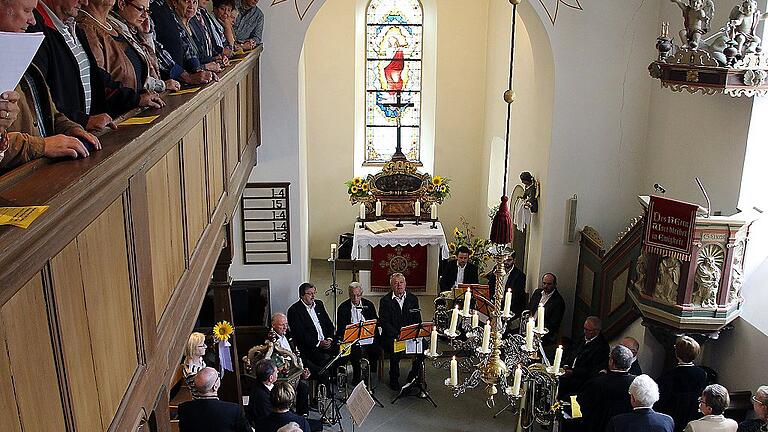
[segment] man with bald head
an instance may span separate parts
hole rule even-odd
[[[374,320],[378,319],[375,306],[372,302],[364,298],[363,299],[362,288],[359,282],[351,282],[348,287],[348,294],[349,298],[340,304],[337,310],[337,337],[339,341],[343,340],[344,332],[347,325],[359,323],[363,321]],[[375,340],[370,339],[352,347],[349,359],[353,368],[353,385],[361,381],[361,359],[364,354],[370,362],[371,372],[376,372],[380,349]]]
[[[272,330],[277,337],[275,344],[286,350],[290,351],[296,354],[297,350],[289,334],[289,328],[287,316],[279,312],[272,315],[271,324]],[[311,374],[310,370],[305,367],[301,378],[296,387],[296,412],[301,415],[308,415],[309,411],[309,386],[306,380],[310,378]]]
[[[633,362],[631,367],[629,373],[633,375],[638,376],[642,374],[642,370],[639,361],[638,356],[640,345],[638,341],[632,337],[624,337],[620,343],[620,345],[627,347],[631,351],[633,355]]]
[[[608,368],[608,362],[610,347],[602,332],[602,322],[598,316],[590,316],[585,319],[583,326],[584,334],[575,347],[569,354],[565,369],[565,374],[561,379],[560,394],[564,396],[577,393],[581,390],[586,381],[598,375],[600,371]]]
[[[178,410],[180,432],[206,432],[214,430],[218,432],[251,432],[243,410],[240,405],[219,400],[217,393],[221,383],[219,375],[215,369],[208,367],[199,370],[195,377],[194,382],[199,398],[180,404]]]

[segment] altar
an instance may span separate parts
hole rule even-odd
[[[373,271],[360,271],[360,282],[365,293],[379,294],[386,291],[389,275],[394,272],[404,273],[410,290],[416,294],[436,295],[438,290],[438,270],[440,260],[450,257],[447,242],[441,223],[437,222],[436,229],[430,229],[431,223],[423,223],[416,225],[412,222],[406,222],[394,232],[375,234],[355,224],[351,259],[373,259]],[[426,255],[422,255],[418,248],[426,248]],[[411,285],[411,281],[418,282]]]

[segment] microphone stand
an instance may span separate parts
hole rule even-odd
[[[335,327],[337,323],[338,306],[337,303],[337,297],[341,292],[338,286],[337,281],[337,250],[334,250],[331,256],[328,260],[329,264],[330,262],[331,270],[332,282],[328,290],[325,291],[325,295],[328,296],[332,295],[333,299],[333,306],[334,316],[333,323]]]

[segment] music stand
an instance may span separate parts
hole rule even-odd
[[[337,270],[352,270],[352,281],[357,282],[359,281],[359,271],[371,271],[373,267],[373,261],[369,259],[359,259],[355,260],[347,259],[337,259]]]
[[[356,345],[362,349],[361,341],[375,337],[376,331],[377,319],[362,321],[358,323],[353,323],[346,326],[344,332],[341,345],[350,345],[344,349],[351,350]],[[383,404],[373,395],[372,391],[368,390],[376,404],[383,408]]]
[[[436,409],[437,405],[431,397],[426,387],[425,374],[424,356],[423,342],[420,350],[421,352],[416,353],[417,358],[421,360],[422,365],[417,375],[409,382],[403,386],[397,396],[391,402],[393,405],[397,400],[406,395],[408,391],[412,388],[419,390],[419,395],[424,395],[423,397],[431,402]],[[430,337],[432,331],[434,327],[434,322],[422,322],[402,327],[398,339],[400,341],[414,340],[420,338]]]

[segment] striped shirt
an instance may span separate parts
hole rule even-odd
[[[75,29],[76,23],[74,17],[69,17],[66,23],[62,22],[56,14],[44,3],[40,2],[45,9],[54,25],[61,34],[76,60],[79,68],[81,82],[84,94],[85,102],[84,106],[86,115],[90,113],[92,97],[90,73],[90,63],[87,55],[82,45],[76,36]]]

